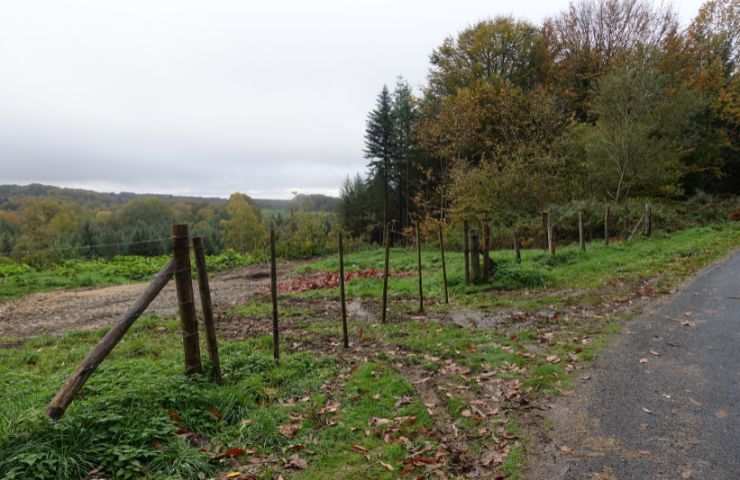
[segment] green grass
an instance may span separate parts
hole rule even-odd
[[[337,318],[315,318],[298,329],[285,331],[282,363],[276,365],[271,356],[271,338],[265,336],[221,342],[224,385],[210,384],[205,377],[182,375],[182,347],[177,320],[147,317],[140,320],[89,381],[62,421],[53,424],[45,415],[45,405],[104,331],[70,333],[62,337],[36,337],[12,348],[0,348],[0,479],[82,479],[95,468],[110,479],[208,479],[236,467],[219,456],[234,447],[250,452],[237,460],[246,465],[252,457],[267,462],[256,470],[257,478],[337,479],[342,478],[398,478],[410,451],[436,448],[437,437],[429,434],[435,425],[409,377],[410,370],[460,386],[440,398],[451,423],[469,440],[469,451],[475,456],[486,448],[485,439],[477,436],[482,424],[463,415],[480,388],[472,378],[483,372],[496,371],[498,380],[520,382],[522,390],[534,396],[571,387],[567,363],[590,361],[605,344],[608,335],[619,330],[619,318],[587,323],[561,321],[553,326],[551,342],[542,343],[542,325],[528,325],[518,330],[470,329],[429,320],[409,319],[384,325],[350,322],[350,339],[366,349],[350,362],[328,352],[293,352],[292,336],[319,350],[340,338]],[[493,285],[463,286],[462,255],[450,252],[449,263],[453,308],[539,307],[574,301],[597,304],[621,285],[657,276],[666,290],[694,271],[740,245],[740,229],[736,224],[692,229],[665,236],[606,247],[594,242],[584,254],[572,246],[559,249],[554,259],[539,251],[525,251],[523,264],[515,264],[509,251],[494,253],[500,271]],[[486,420],[488,429],[504,428],[515,440],[501,470],[507,478],[519,479],[526,459],[526,442],[511,411],[506,409]],[[396,277],[390,282],[394,308],[413,310],[417,278]],[[280,308],[285,316],[307,317],[301,298],[336,296],[335,288],[285,296]],[[428,297],[439,298],[441,287],[437,251],[424,251],[425,286]],[[368,250],[348,256],[348,269],[382,268],[382,251]],[[231,311],[235,316],[269,317],[270,302],[256,299]],[[380,280],[350,281],[349,297],[378,297]],[[413,251],[395,248],[391,256],[394,271],[413,271],[417,262]],[[295,454],[308,463],[304,470],[286,470],[282,462]],[[334,270],[337,260],[329,257],[310,264],[305,270]],[[451,363],[468,370],[464,373],[444,373]],[[296,434],[285,436],[280,429],[293,424]],[[576,301],[559,293],[578,289]],[[386,441],[385,434],[408,441]],[[414,418],[396,426],[398,417]],[[563,360],[556,363],[547,359],[552,354]],[[11,275],[26,275],[34,272],[20,271]],[[430,303],[429,310],[445,307]],[[397,407],[400,398],[411,398]]]
[[[181,341],[177,333],[177,323],[149,319],[134,328],[95,374],[61,422],[54,423],[45,418],[44,409],[51,396],[99,337],[101,332],[69,334],[61,338],[37,338],[16,349],[0,350],[0,400],[3,406],[0,416],[0,478],[83,478],[92,468],[100,468],[114,478],[199,478],[220,468],[213,454],[221,449],[246,446],[268,453],[291,442],[277,431],[294,408],[286,404],[286,400],[319,393],[322,384],[337,375],[336,363],[327,358],[317,358],[305,353],[286,354],[277,367],[272,359],[269,338],[221,343],[224,385],[216,386],[199,377],[187,379],[182,373]],[[206,452],[188,442],[182,432],[194,432],[198,438],[208,438]]]
[[[608,246],[599,241],[588,244],[585,253],[573,245],[558,248],[554,257],[541,250],[523,250],[521,264],[516,263],[511,251],[494,251],[491,256],[498,266],[496,276],[491,284],[464,286],[464,262],[462,252],[447,252],[448,285],[451,295],[461,302],[484,308],[495,306],[511,306],[527,308],[537,308],[566,301],[559,295],[522,298],[521,291],[528,291],[536,293],[562,289],[600,289],[615,281],[630,282],[658,275],[663,276],[661,286],[667,287],[709,262],[740,246],[740,223],[688,229],[669,235],[661,233],[649,239],[638,239],[628,243],[614,243]],[[390,264],[392,272],[413,272],[410,276],[390,276],[388,293],[393,297],[413,297],[418,295],[418,278],[416,274],[416,250],[395,247],[390,253]],[[425,249],[422,254],[424,292],[428,299],[439,301],[442,295],[442,280],[440,254],[436,249]],[[383,268],[383,249],[374,249],[347,255],[345,263],[347,271]],[[349,297],[377,298],[381,293],[382,281],[378,279],[354,279],[346,285]],[[329,257],[303,267],[304,271],[337,271],[338,259]],[[336,296],[335,288],[305,292],[304,297]]]
[[[147,280],[159,271],[171,257],[167,256],[151,257],[133,256],[119,256],[111,259],[69,260],[44,268],[37,268],[0,258],[0,300],[13,298],[36,292],[65,288],[94,287]],[[232,252],[227,252],[207,257],[207,263],[210,271],[219,271],[256,263],[257,259],[248,255],[243,255]]]

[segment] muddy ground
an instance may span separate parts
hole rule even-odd
[[[0,304],[0,337],[19,339],[37,335],[56,335],[69,331],[90,330],[111,324],[132,305],[145,289],[147,283],[134,283],[100,288],[62,290],[33,294]],[[219,311],[224,311],[235,305],[244,303],[250,298],[269,287],[269,267],[265,265],[255,265],[213,275],[210,281],[214,307]],[[178,309],[174,282],[170,282],[150,306],[146,312],[165,316],[174,315]],[[293,275],[297,263],[286,263],[279,266],[279,274],[283,279]],[[197,302],[199,301],[197,283],[193,283]]]

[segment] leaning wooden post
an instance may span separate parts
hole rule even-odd
[[[343,342],[344,348],[349,348],[346,302],[345,289],[344,255],[343,244],[343,236],[342,232],[338,232],[339,265],[339,280],[340,292],[341,312],[342,320]]]
[[[188,227],[184,224],[177,224],[172,226],[173,238],[174,259],[176,264],[175,278],[180,318],[182,331],[186,374],[200,373],[202,371],[198,330],[194,299],[191,270]]]
[[[439,238],[441,257],[443,280],[444,303],[447,304],[449,303],[448,288],[448,284],[446,266],[445,253],[444,234],[442,224],[440,221],[439,226]]]
[[[488,282],[491,273],[492,267],[492,262],[490,257],[491,241],[491,235],[490,226],[486,221],[483,226],[483,281]]]
[[[548,251],[551,256],[555,255],[554,233],[553,229],[552,216],[550,209],[546,213],[546,225],[547,237]]]
[[[389,266],[389,248],[390,250],[389,231],[388,224],[385,222],[384,229],[384,268],[383,279],[382,302],[382,323],[386,323],[387,317],[387,306],[388,288]]]
[[[464,242],[464,255],[465,281],[465,285],[470,285],[470,253],[469,234],[470,236],[469,225],[466,219],[463,224]]]
[[[57,420],[62,417],[76,395],[96,369],[122,339],[128,330],[147,308],[169,281],[175,272],[175,261],[171,260],[154,278],[150,283],[147,288],[137,300],[88,354],[76,370],[54,397],[48,406],[47,413],[50,418]]]
[[[609,245],[609,227],[610,207],[608,204],[605,209],[604,220],[604,241],[606,245]]]
[[[420,230],[418,222],[417,223],[415,229],[417,252],[418,281],[419,293],[419,313],[423,314],[424,312],[423,280],[422,265],[421,247]]]
[[[578,226],[579,242],[579,246],[582,251],[586,251],[584,235],[583,218],[583,212],[579,210],[578,215]]]
[[[634,226],[629,235],[626,242],[630,242],[639,229],[643,222],[645,218],[645,217],[644,213],[639,219],[638,221]]]
[[[473,230],[471,233],[471,253],[470,257],[471,263],[471,274],[473,283],[479,283],[481,274],[480,263],[480,237],[478,231]]]
[[[273,346],[273,353],[275,361],[279,363],[280,355],[279,330],[278,304],[277,297],[278,293],[277,288],[276,248],[274,224],[270,226],[270,266],[271,288],[272,312]]]
[[[645,217],[644,234],[646,237],[650,237],[652,232],[652,212],[650,204],[646,203],[645,208]]]
[[[221,383],[221,372],[217,338],[212,305],[212,301],[203,242],[201,237],[195,237],[192,239],[198,277],[198,281],[206,338],[208,351],[211,362],[211,377],[214,382]]]
[[[513,231],[513,239],[514,249],[516,261],[517,263],[521,263],[521,253],[519,239],[518,237],[516,228],[514,228]]]

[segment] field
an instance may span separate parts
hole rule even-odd
[[[451,251],[448,256],[451,305],[441,303],[441,277],[437,250],[423,251],[426,315],[418,314],[417,277],[397,273],[415,271],[415,250],[393,249],[390,323],[378,324],[380,280],[359,278],[348,283],[351,349],[345,351],[340,344],[336,288],[313,289],[281,295],[283,357],[279,365],[272,361],[268,298],[263,292],[241,305],[218,305],[224,385],[213,385],[205,377],[186,378],[182,373],[182,350],[177,319],[151,316],[142,319],[95,374],[62,421],[53,424],[44,416],[46,402],[105,330],[74,332],[54,337],[32,337],[0,352],[0,477],[9,479],[108,478],[187,479],[210,478],[250,479],[429,478],[478,476],[482,478],[521,478],[530,432],[540,427],[533,412],[551,396],[582,381],[579,372],[623,321],[653,297],[673,290],[685,277],[740,246],[740,229],[737,224],[699,228],[608,246],[593,242],[585,253],[572,246],[559,249],[554,258],[538,250],[525,251],[521,265],[514,262],[511,252],[496,252],[497,274],[493,285],[464,286],[462,255]],[[347,255],[347,270],[382,269],[382,251],[368,250]],[[298,267],[297,279],[336,269],[336,258],[326,258]]]
[[[64,288],[99,287],[147,280],[162,268],[171,257],[118,256],[108,260],[70,260],[44,268],[37,268],[24,264],[20,264],[0,257],[0,300],[9,299],[36,292]],[[257,259],[248,255],[243,255],[230,251],[221,254],[208,256],[207,262],[211,271],[221,271],[256,263]]]

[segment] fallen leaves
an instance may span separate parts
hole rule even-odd
[[[329,288],[335,288],[339,286],[339,274],[335,272],[320,272],[316,273],[294,277],[281,282],[278,285],[279,293],[295,293],[318,289]],[[376,269],[366,269],[364,270],[345,272],[345,279],[346,283],[358,278],[374,278],[379,279],[383,277],[383,271]],[[407,277],[413,275],[413,272],[400,271],[392,272],[393,277]]]
[[[288,460],[285,466],[289,469],[296,470],[302,470],[307,469],[308,465],[307,461],[302,458],[297,454],[293,454]]]

